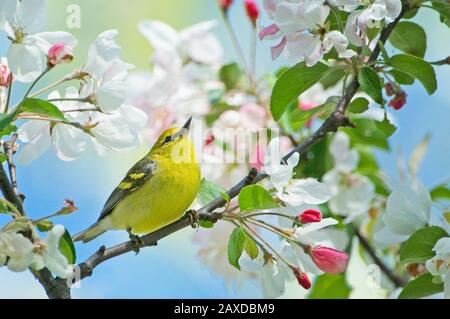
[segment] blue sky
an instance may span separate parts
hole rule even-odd
[[[82,281],[82,288],[73,290],[74,297],[99,298],[134,298],[169,297],[196,298],[260,297],[260,293],[251,283],[239,291],[227,288],[223,279],[213,274],[199,262],[196,256],[197,247],[190,240],[192,229],[187,229],[161,241],[157,247],[142,250],[138,256],[128,254],[103,264],[96,269],[93,277]],[[20,190],[27,196],[25,204],[29,215],[35,217],[46,215],[59,209],[65,198],[73,199],[81,210],[75,214],[59,219],[74,233],[95,221],[104,201],[128,168],[145,153],[149,146],[143,146],[139,150],[126,154],[116,153],[105,157],[85,156],[75,162],[62,162],[50,151],[27,167],[18,166],[18,178]],[[439,87],[437,92],[430,98],[419,83],[407,88],[408,104],[401,110],[394,113],[400,127],[390,141],[394,151],[400,149],[405,154],[409,154],[427,133],[431,133],[432,139],[418,177],[429,187],[450,178],[448,160],[450,156],[450,127],[448,123],[450,115],[450,66],[436,68]],[[450,51],[450,30],[438,22],[436,14],[424,8],[415,20],[426,29],[428,37],[428,48],[426,57],[429,61],[444,58]],[[0,267],[0,297],[45,297],[41,288],[29,273],[13,274]],[[101,245],[110,245],[127,239],[126,233],[112,232],[87,245],[77,244],[77,250],[80,261],[90,255]],[[202,4],[202,10],[188,12],[176,26],[187,26],[192,23],[219,17],[213,1],[197,1]],[[257,70],[262,74],[288,63],[282,60],[272,63],[269,54],[269,43],[261,43],[258,49]],[[100,19],[92,32],[80,39],[81,47],[85,48],[101,29],[110,28],[111,20]],[[383,169],[395,175],[395,154],[386,154],[381,152],[377,155]],[[247,20],[235,14],[233,20],[243,40],[249,39]],[[234,54],[221,24],[217,29],[217,35],[225,42],[226,56],[231,59]],[[0,57],[5,55],[8,43],[2,35],[0,39]],[[149,46],[140,52],[124,53],[128,56],[150,56]],[[115,15],[118,20],[121,12],[112,5],[108,15]],[[150,11],[145,15],[149,18],[162,18],[166,16]],[[94,13],[88,13],[83,19],[94,19]],[[60,22],[52,20],[51,25],[57,27]],[[126,31],[137,33],[137,28]],[[128,1],[120,0],[121,6]],[[129,50],[142,49],[134,46]],[[119,40],[126,41],[123,35]]]

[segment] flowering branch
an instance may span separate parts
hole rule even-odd
[[[358,79],[354,79],[348,87],[345,94],[341,98],[334,111],[312,135],[299,144],[283,157],[282,161],[285,162],[295,153],[303,155],[315,144],[324,138],[329,132],[336,132],[339,127],[354,127],[345,113],[349,103],[359,88]],[[85,261],[79,264],[80,270],[80,280],[91,275],[96,266],[108,260],[123,254],[133,251],[136,247],[130,240],[109,248],[102,247]],[[188,213],[179,220],[161,229],[141,237],[142,243],[142,247],[151,246],[155,246],[159,240],[192,224],[192,214]],[[214,200],[197,211],[194,218],[215,222],[223,217],[222,213],[213,212],[216,209],[222,207],[227,204],[223,197],[219,197]],[[262,173],[256,174],[256,170],[252,169],[246,177],[227,191],[227,195],[231,199],[237,196],[242,188],[250,184],[256,183],[266,178],[268,176]],[[390,34],[407,9],[406,4],[400,14],[394,21],[383,29],[380,36],[380,42],[385,43]],[[368,64],[372,63],[377,59],[381,49],[379,45],[377,45],[371,55]]]

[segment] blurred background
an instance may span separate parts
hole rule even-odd
[[[192,229],[185,229],[159,242],[157,247],[143,249],[137,257],[131,253],[114,259],[99,266],[92,277],[82,281],[80,289],[73,289],[73,297],[84,298],[257,298],[262,296],[258,286],[252,282],[231,285],[202,264],[196,254],[198,247],[192,243]],[[78,40],[73,64],[63,66],[43,80],[42,86],[51,83],[76,66],[81,66],[86,57],[88,47],[102,31],[113,28],[119,31],[117,41],[123,48],[123,60],[135,64],[139,70],[148,68],[152,49],[148,42],[137,30],[137,23],[144,19],[162,20],[178,30],[195,23],[213,19],[219,22],[215,32],[224,47],[226,61],[234,61],[236,57],[226,33],[215,0],[119,0],[111,1],[105,0],[87,1],[49,0],[47,31],[61,30],[71,32]],[[147,151],[150,145],[143,145],[140,149],[126,153],[116,153],[103,157],[85,155],[73,162],[62,162],[50,151],[27,167],[18,166],[18,181],[20,190],[26,195],[25,207],[32,217],[44,216],[59,209],[66,197],[72,199],[80,209],[77,213],[59,219],[72,233],[76,233],[96,220],[105,200],[129,167]],[[450,139],[450,66],[436,68],[439,88],[431,98],[419,84],[407,87],[408,101],[406,106],[394,113],[399,128],[391,139],[391,153],[381,152],[377,154],[381,167],[390,174],[396,176],[396,159],[398,154],[408,155],[427,133],[431,134],[430,146],[418,176],[429,188],[449,179]],[[425,60],[434,61],[446,57],[450,51],[450,30],[440,22],[436,12],[423,8],[413,20],[426,29],[428,46]],[[29,272],[16,273],[0,268],[0,298],[11,298],[46,297],[42,289]],[[126,232],[111,232],[86,245],[77,243],[78,262],[84,260],[101,245],[112,245],[128,239]],[[244,14],[243,0],[237,0],[229,13],[245,51],[250,41],[250,25]],[[258,42],[257,70],[260,75],[290,64],[281,58],[275,62],[270,61],[270,42]],[[67,9],[72,3],[81,7],[81,29],[68,29],[66,25]],[[285,297],[292,298],[302,297],[304,291],[292,282]],[[4,34],[0,34],[0,56],[5,56],[9,42]],[[13,103],[24,93],[23,89],[16,88]],[[263,12],[261,24],[265,24]]]

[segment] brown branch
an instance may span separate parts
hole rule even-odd
[[[23,202],[24,198],[23,194],[19,193],[17,183],[16,170],[16,166],[13,160],[13,157],[15,146],[16,141],[18,137],[18,133],[14,133],[12,136],[11,141],[5,142],[3,143],[4,153],[5,151],[6,160],[8,164],[9,172],[11,183],[11,185],[16,196],[17,197]]]
[[[431,62],[430,63],[430,64],[437,65],[450,65],[450,56],[448,56],[448,57],[437,61]]]
[[[283,157],[283,161],[287,161],[294,153],[305,154],[309,148],[321,140],[330,132],[336,132],[339,127],[353,127],[346,114],[346,110],[351,100],[357,91],[359,87],[356,77],[347,88],[346,92],[341,98],[336,107],[334,112],[325,120],[318,130]],[[133,251],[134,245],[129,241],[109,248],[102,247],[85,261],[79,264],[80,272],[80,280],[91,275],[96,266],[114,257]],[[192,224],[189,215],[186,215],[179,220],[159,230],[141,237],[144,244],[143,247],[156,245],[159,240]],[[206,219],[216,221],[221,218],[221,214],[212,212],[216,209],[224,206],[227,203],[223,197],[219,197],[197,211],[198,219]],[[258,174],[254,176],[255,171],[252,170],[247,177],[242,180],[230,189],[227,193],[230,199],[236,197],[242,188],[250,184],[257,183],[268,176],[264,174]],[[407,9],[405,4],[400,14],[397,19],[382,30],[380,36],[380,41],[384,44],[390,34]],[[381,49],[378,44],[373,51],[369,59],[369,64],[377,59]]]
[[[396,288],[405,286],[406,282],[404,279],[396,275],[381,259],[377,254],[374,249],[365,237],[364,237],[356,226],[353,226],[353,230],[361,245],[367,252],[371,257],[376,265],[380,266],[380,269],[389,279],[395,286]]]

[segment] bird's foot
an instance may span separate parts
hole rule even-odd
[[[131,233],[131,229],[128,230],[129,236],[129,238],[133,246],[133,251],[134,251],[136,255],[140,252],[140,248],[142,248],[145,244],[141,238],[137,235]]]
[[[186,214],[190,219],[191,223],[191,227],[195,229],[198,229],[199,227],[198,213],[194,210],[188,210],[186,213]]]

